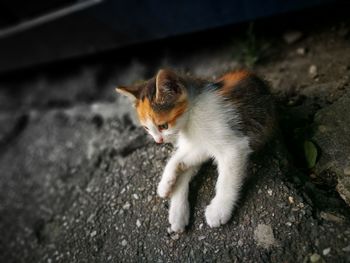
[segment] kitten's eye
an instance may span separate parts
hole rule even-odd
[[[145,130],[149,130],[147,126],[143,126],[143,127]]]
[[[168,123],[165,123],[161,125],[158,125],[158,129],[160,130],[164,130],[168,129]]]

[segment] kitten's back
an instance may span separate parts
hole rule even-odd
[[[240,116],[241,122],[238,126],[236,122],[232,124],[232,128],[237,129],[250,138],[250,145],[253,150],[258,150],[272,135],[275,130],[277,125],[275,109],[275,102],[267,84],[253,73],[245,70],[238,71],[230,72],[218,79],[219,90],[218,91],[219,95],[224,97],[228,102],[233,104]]]

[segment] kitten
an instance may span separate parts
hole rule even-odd
[[[176,73],[170,70],[160,70],[155,77],[142,84],[129,87],[118,87],[117,91],[129,97],[135,106],[140,122],[157,143],[175,143],[176,151],[167,163],[157,190],[159,196],[163,198],[170,197],[169,221],[174,232],[183,232],[189,221],[189,205],[188,201],[189,183],[202,164],[212,158],[217,165],[219,174],[216,185],[216,194],[206,209],[205,214],[207,224],[211,227],[217,227],[228,222],[238,198],[240,189],[245,177],[248,158],[251,153],[261,147],[269,138],[274,130],[275,120],[274,102],[266,84],[252,73],[243,70],[227,73],[214,82]]]

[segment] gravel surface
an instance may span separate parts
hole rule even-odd
[[[167,219],[169,202],[156,196],[156,188],[165,164],[172,150],[170,145],[155,145],[138,125],[129,103],[115,94],[113,88],[116,84],[129,84],[147,77],[161,67],[170,66],[187,70],[202,76],[215,77],[225,70],[240,67],[243,61],[231,55],[240,50],[242,38],[233,43],[209,43],[196,50],[173,47],[159,51],[154,55],[137,55],[110,63],[105,61],[72,65],[57,71],[57,67],[21,77],[0,80],[0,262],[350,262],[350,209],[343,199],[349,191],[349,156],[350,143],[348,137],[349,122],[347,113],[349,102],[350,46],[347,31],[349,23],[345,20],[304,32],[297,29],[271,36],[269,59],[260,59],[254,68],[271,83],[272,90],[280,102],[282,137],[276,138],[262,151],[252,156],[241,200],[228,224],[212,230],[205,222],[204,211],[213,196],[217,174],[215,165],[207,162],[191,184],[190,200],[191,210],[190,223],[185,233],[179,234],[170,233]],[[303,162],[304,154],[298,147],[301,130],[303,139],[312,140],[318,149],[317,165],[308,170]],[[300,38],[286,40],[287,32],[300,32]],[[310,126],[314,133],[308,134]]]

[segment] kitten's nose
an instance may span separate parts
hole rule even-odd
[[[156,141],[156,143],[160,144],[164,142],[163,138],[162,137],[160,138]]]

